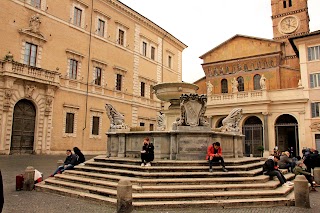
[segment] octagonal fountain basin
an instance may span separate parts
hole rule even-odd
[[[197,85],[189,83],[181,82],[169,82],[165,83],[161,83],[154,86],[153,88],[158,99],[162,100],[163,101],[167,101],[180,99],[180,96],[183,94],[194,94],[198,92],[196,92],[199,88]]]

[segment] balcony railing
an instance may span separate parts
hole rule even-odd
[[[303,92],[303,88],[286,88],[288,89],[270,90],[271,91],[265,90],[259,90],[240,92],[229,94],[214,94],[210,96],[208,96],[208,105],[218,105],[238,103],[259,102],[268,102],[270,101],[275,103],[279,102],[285,102],[300,101],[305,102],[308,98]]]
[[[52,71],[43,69],[41,68],[30,66],[20,63],[13,61],[0,61],[0,74],[1,74],[5,76],[9,76],[23,79],[51,85],[59,86],[60,82],[60,73],[56,71]]]

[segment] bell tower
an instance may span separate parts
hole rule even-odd
[[[289,43],[288,38],[299,35],[308,34],[310,30],[309,29],[308,0],[271,0],[272,14],[271,19],[272,17],[273,29],[273,39],[277,41],[284,41],[284,60],[295,58],[295,53]]]

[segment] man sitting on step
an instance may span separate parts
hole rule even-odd
[[[278,168],[278,164],[277,163],[280,159],[280,157],[279,156],[275,156],[272,158],[267,159],[263,166],[263,172],[265,175],[269,175],[271,177],[277,176],[277,177],[279,180],[281,185],[290,186],[294,185],[293,184],[292,182],[288,181],[286,181],[286,179]]]
[[[64,162],[64,165],[59,166],[56,170],[52,175],[49,176],[52,177],[57,174],[59,173],[60,174],[64,171],[66,170],[73,169],[76,164],[77,166],[78,162],[78,156],[74,154],[71,153],[73,152],[69,149],[65,151],[67,156]]]
[[[148,138],[144,138],[144,144],[142,148],[141,155],[141,159],[142,161],[141,166],[151,166],[151,161],[155,160],[154,159],[154,147],[152,143],[150,143],[150,139]]]
[[[212,168],[213,162],[221,162],[222,169],[224,172],[228,172],[228,171],[225,167],[224,160],[222,156],[222,149],[219,142],[216,142],[214,143],[208,147],[207,151],[207,155],[206,158],[209,162],[209,172],[213,172]]]

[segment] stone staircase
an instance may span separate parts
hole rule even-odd
[[[58,174],[53,178],[49,178],[35,186],[38,191],[51,192],[95,201],[116,204],[117,200],[117,184],[120,179],[125,178],[129,179],[132,183],[133,193],[133,205],[135,209],[143,208],[159,208],[164,209],[180,207],[214,207],[233,208],[243,206],[278,206],[293,205],[293,187],[279,186],[280,182],[276,179],[270,180],[270,178],[262,174],[262,166],[264,162],[257,158],[249,158],[225,159],[226,167],[230,172],[223,172],[220,165],[214,166],[212,173],[208,172],[208,164],[205,160],[199,161],[180,161],[160,160],[152,162],[152,167],[141,167],[139,159],[106,158],[105,156],[98,156],[86,162],[85,165],[77,165],[74,170],[67,170],[62,174]],[[294,175],[288,173],[284,175],[289,180],[294,178]]]

